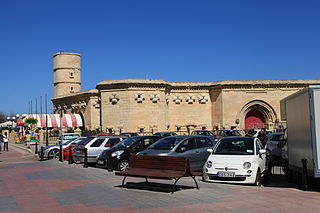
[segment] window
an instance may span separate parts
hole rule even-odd
[[[221,139],[215,147],[214,152],[213,154],[224,155],[254,155],[254,148],[255,150],[254,144],[254,140],[250,138],[236,138],[236,139],[226,137],[228,138],[225,138]]]
[[[183,147],[185,148],[185,152],[186,151],[197,148],[196,145],[195,139],[194,138],[190,138],[188,139],[187,139],[180,144],[178,148],[178,150],[181,150],[182,146]]]
[[[74,93],[74,88],[72,87],[70,87],[70,93]]]
[[[71,72],[70,73],[70,79],[73,79],[74,77],[73,73],[74,74],[75,73]]]
[[[197,138],[196,141],[197,139],[198,148],[208,147],[213,146],[212,142],[207,138]]]
[[[90,147],[100,147],[102,143],[103,143],[105,139],[98,139],[92,143]]]
[[[105,143],[105,147],[111,147],[120,142],[120,138],[110,138],[106,144]]]
[[[147,138],[143,140],[143,145],[144,147],[148,147],[152,142],[153,141],[149,138]]]

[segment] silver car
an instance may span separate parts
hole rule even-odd
[[[159,140],[150,146],[145,150],[137,154],[146,155],[154,155],[171,156],[175,156],[186,157],[190,159],[190,162],[192,171],[202,171],[205,163],[209,155],[207,151],[208,148],[213,148],[215,143],[210,137],[197,135],[185,135],[181,136],[172,136],[163,138]]]
[[[84,162],[85,153],[84,150],[87,149],[87,157],[88,163],[95,163],[98,155],[105,150],[109,149],[115,145],[116,144],[125,139],[127,137],[119,136],[95,136],[91,141],[82,143],[78,143],[74,148],[74,152],[73,159],[76,163],[80,163]]]
[[[285,145],[285,134],[283,133],[272,133],[268,135],[268,139],[266,145],[266,149],[269,153],[270,152],[274,149],[277,148],[278,143],[283,143],[281,144]]]
[[[44,148],[44,158],[50,159],[54,159],[59,157],[60,147],[60,145],[49,145]],[[67,147],[72,144],[76,144],[80,142],[86,138],[87,137],[79,137],[77,138],[76,138],[69,140],[68,141],[63,143],[62,146],[63,149]],[[38,154],[41,155],[41,152],[39,148]]]

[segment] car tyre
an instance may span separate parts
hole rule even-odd
[[[53,149],[49,151],[48,155],[48,159],[54,159],[59,158],[59,149]]]
[[[260,170],[261,169],[258,169],[255,182],[255,185],[260,187],[262,184],[262,176]]]
[[[123,160],[119,162],[118,166],[118,170],[120,171],[124,171],[128,170],[129,166],[129,161],[127,160]]]

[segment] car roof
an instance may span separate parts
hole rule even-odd
[[[129,137],[132,138],[137,138],[137,139],[149,137],[163,137],[159,135],[145,135],[143,136],[139,136]]]
[[[159,133],[176,133],[172,131],[165,131],[163,132],[157,132],[154,134]]]
[[[107,136],[109,135],[106,135],[102,136],[94,136],[92,137],[99,138],[125,138],[125,136],[113,136],[111,135]]]
[[[198,137],[211,138],[209,136],[201,135],[177,135],[173,136],[169,136],[164,138],[183,138],[181,139],[193,137]]]
[[[244,139],[242,138],[249,139],[256,139],[256,137],[252,137],[240,136],[228,136],[230,137],[225,137],[221,138],[221,140],[224,139]]]

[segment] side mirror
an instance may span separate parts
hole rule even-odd
[[[259,155],[266,154],[266,150],[264,149],[260,149],[258,153]]]
[[[213,153],[213,149],[207,149],[207,153],[208,151],[211,155]]]

